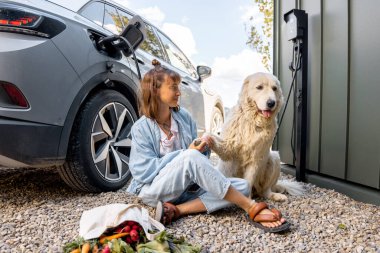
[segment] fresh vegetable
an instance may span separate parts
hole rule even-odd
[[[133,237],[138,237],[138,232],[135,230],[131,230],[130,232],[130,236]]]
[[[125,242],[120,238],[118,239],[113,239],[107,243],[107,245],[112,253],[133,253],[135,252],[132,247]]]
[[[92,252],[90,253],[98,253],[99,251],[98,245],[96,244],[95,244],[92,249]]]
[[[107,241],[105,240],[111,241],[112,239],[116,239],[127,236],[128,235],[130,234],[128,233],[117,233],[119,234],[115,234],[108,236],[101,237],[99,241],[101,243],[99,244],[103,244]]]
[[[80,253],[80,249],[81,247],[85,242],[83,238],[82,237],[78,237],[78,238],[71,242],[65,244],[63,248],[64,253]]]
[[[108,245],[107,245],[103,248],[102,253],[111,253],[111,251]]]
[[[130,232],[131,230],[131,226],[128,225],[122,228],[122,232]]]
[[[128,225],[132,227],[134,225],[139,224],[133,221],[127,221],[127,225]]]
[[[107,229],[100,238],[100,240],[95,239],[93,240],[85,240],[81,237],[79,237],[73,241],[66,244],[63,248],[64,253],[132,253],[134,252],[145,253],[200,253],[201,247],[187,243],[183,237],[177,238],[165,231],[159,233],[153,241],[148,242],[145,232],[139,224],[133,221],[126,221],[116,227]]]
[[[156,240],[143,244],[139,244],[137,247],[137,252],[140,253],[170,253],[169,243],[166,241],[160,242]]]
[[[91,249],[91,244],[89,242],[85,242],[87,243],[84,243],[81,249],[81,253],[89,253]]]
[[[126,243],[131,244],[133,243],[133,239],[132,241],[131,237],[125,237],[125,239]]]
[[[168,234],[165,230],[156,236],[155,240],[144,244],[138,244],[137,249],[138,253],[194,253],[198,253],[201,251],[201,247],[196,245],[194,246],[186,242],[183,237],[179,238],[175,238],[172,234]]]

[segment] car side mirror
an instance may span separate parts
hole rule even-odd
[[[200,80],[201,81],[202,81],[210,76],[212,72],[211,68],[207,66],[197,66],[197,72],[199,76]]]
[[[129,42],[130,46],[125,45],[125,47],[121,48],[126,57],[130,56],[132,53],[131,48],[133,48],[133,51],[137,49],[140,44],[145,40],[146,36],[146,27],[144,22],[140,16],[136,15],[128,22],[128,24],[123,30],[120,35],[124,38]]]

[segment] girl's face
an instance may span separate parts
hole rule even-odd
[[[170,107],[177,107],[179,103],[179,98],[181,94],[179,84],[174,82],[173,81],[169,76],[165,76],[166,80],[165,81],[157,91],[157,94],[160,102]]]

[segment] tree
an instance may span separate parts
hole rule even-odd
[[[274,12],[273,7],[273,0],[254,0],[254,4],[258,7],[260,12],[264,15],[264,21],[260,28],[255,25],[257,17],[250,17],[250,22],[251,22],[248,36],[247,45],[253,48],[262,55],[262,62],[265,67],[268,71],[272,71],[272,59],[273,37],[273,16]]]

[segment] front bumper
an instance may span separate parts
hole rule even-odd
[[[0,166],[5,167],[43,167],[62,164],[64,161],[65,157],[57,157],[59,143],[62,130],[62,127],[58,126],[36,123],[23,121],[19,121],[6,118],[0,118]]]

